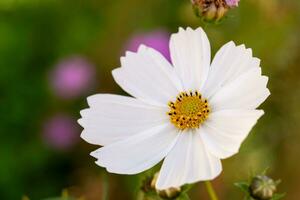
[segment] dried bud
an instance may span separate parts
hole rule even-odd
[[[229,8],[225,0],[192,0],[193,7],[195,12],[197,16],[201,17],[204,21],[218,21],[224,17]]]
[[[239,2],[239,0],[191,0],[195,12],[197,16],[201,17],[204,21],[209,21],[207,22],[214,21],[219,21],[226,15],[227,11],[231,8],[237,7]]]
[[[276,190],[277,183],[272,179],[264,175],[258,175],[252,179],[250,186],[250,193],[252,197],[258,200],[270,200],[273,196]]]
[[[159,190],[155,188],[156,183],[158,178],[158,173],[156,173],[153,178],[151,182],[151,188],[153,188],[159,196],[165,199],[173,199],[179,196],[181,192],[181,188],[179,187],[174,187],[163,190]]]

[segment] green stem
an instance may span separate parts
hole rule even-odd
[[[211,200],[218,200],[218,198],[215,191],[214,190],[212,185],[210,181],[205,181],[206,188]]]
[[[104,172],[102,175],[103,189],[102,199],[105,200],[109,199],[108,198],[108,194],[109,186],[107,174]]]

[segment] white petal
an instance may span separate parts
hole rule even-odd
[[[261,68],[256,67],[243,74],[220,89],[219,89],[215,95],[213,95],[209,101],[213,111],[225,109],[254,109],[258,107],[270,94],[269,89],[268,91],[267,86],[268,78],[265,76],[261,76]]]
[[[84,130],[80,136],[88,142],[93,144],[104,145],[110,144],[119,140],[127,138],[146,129],[148,129],[154,126],[159,125],[169,120],[169,119],[166,113],[167,109],[146,104],[134,98],[116,95],[104,94],[97,94],[88,98],[89,109],[82,110],[81,113],[82,117],[78,122],[83,126]]]
[[[241,144],[247,136],[252,128],[256,123],[258,119],[265,113],[261,110],[223,110],[217,112],[211,113],[207,121],[203,124],[199,130],[199,134],[200,134],[207,149],[213,154],[217,157],[223,159],[232,156],[238,152]]]
[[[136,174],[148,169],[152,167],[164,158],[166,155],[174,145],[178,137],[179,133],[177,129],[171,124],[168,123],[163,125],[153,128],[138,134],[129,138],[115,143],[101,148],[93,152],[90,154],[98,159],[97,164],[103,167],[106,167],[109,172],[121,174]]]
[[[121,63],[122,67],[115,69],[112,73],[115,80],[124,90],[133,96],[139,99],[152,104],[157,105],[161,105],[166,106],[169,101],[173,98],[175,98],[182,89],[181,83],[174,70],[170,63],[159,53],[153,49],[146,47],[142,45],[139,49],[137,53],[127,52],[126,57],[121,57]]]
[[[183,83],[185,91],[192,90],[201,90],[204,83],[207,78],[210,64],[210,55],[211,53],[209,41],[204,31],[200,28],[193,30],[191,28],[187,28],[187,30],[180,28],[178,33],[171,35],[170,45],[171,59],[176,71],[180,77]]]
[[[159,189],[164,189],[172,187],[177,187],[189,183],[193,183],[202,180],[209,180],[213,179],[220,174],[222,168],[220,160],[207,151],[199,134],[191,131],[187,131],[180,134],[176,144],[170,152],[166,157],[164,161],[161,169],[156,186]]]
[[[208,98],[214,94],[218,89],[236,79],[236,78],[250,69],[259,67],[260,63],[259,59],[252,57],[252,49],[246,49],[244,45],[236,46],[233,42],[229,42],[222,47],[216,54],[212,62],[207,81],[202,91],[201,90],[202,94]]]

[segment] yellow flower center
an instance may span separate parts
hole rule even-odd
[[[170,117],[170,121],[178,128],[182,130],[190,128],[199,128],[201,124],[202,123],[207,119],[210,112],[210,109],[207,100],[202,98],[201,94],[199,92],[195,91],[196,92],[181,92],[177,97],[175,102],[169,102],[168,107],[169,105],[170,111],[169,110],[168,114]]]

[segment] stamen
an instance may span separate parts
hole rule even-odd
[[[202,98],[201,94],[197,91],[194,92],[190,91],[188,93],[186,92],[181,92],[177,97],[175,102],[169,102],[168,105],[170,109],[171,110],[167,113],[170,117],[170,121],[178,128],[182,130],[190,128],[199,128],[202,123],[207,119],[210,112],[210,108],[207,100]]]

